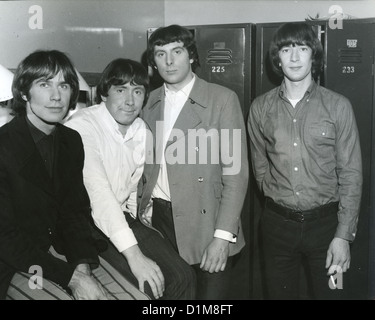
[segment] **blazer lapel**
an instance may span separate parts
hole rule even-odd
[[[206,102],[205,93],[206,83],[202,81],[199,77],[195,75],[196,79],[192,89],[189,96],[180,113],[174,125],[174,129],[171,134],[172,139],[167,142],[167,147],[171,144],[177,141],[188,134],[188,130],[196,128],[202,121],[199,114],[202,110],[206,108]]]
[[[164,119],[164,91],[161,87],[159,90],[159,94],[151,101],[150,100],[150,104],[148,108],[147,119],[145,119],[150,128],[153,134],[155,140],[155,136],[157,128],[156,122],[161,121]]]
[[[198,126],[201,122],[200,118],[194,110],[195,106],[191,101],[191,99],[188,99],[182,109],[175,123],[168,142],[167,141],[166,147],[176,142],[180,139],[188,134],[188,129],[193,129]]]
[[[25,118],[17,118],[14,123],[13,130],[13,134],[10,135],[10,139],[13,147],[16,158],[20,160],[20,174],[24,179],[38,187],[49,194],[53,194],[52,181],[48,174],[47,170],[33,140],[27,124]]]
[[[160,163],[160,156],[162,153],[162,141],[161,137],[163,136],[163,129],[162,122],[164,119],[164,91],[162,86],[158,93],[152,101],[150,101],[149,109],[147,115],[147,119],[144,119],[148,124],[153,136],[154,161],[156,163]]]
[[[146,187],[143,193],[139,208],[144,208],[150,198],[158,176],[160,168],[160,161],[156,157],[160,156],[165,150],[159,149],[162,147],[161,143],[163,131],[161,130],[162,126],[157,127],[157,122],[164,120],[164,104],[165,94],[164,89],[163,85],[154,96],[148,102],[147,109],[148,107],[147,113],[144,118],[153,134],[153,141],[155,149],[155,157],[151,172],[146,183]],[[179,115],[174,126],[175,131],[171,133],[177,136],[174,140],[167,143],[166,147],[180,139],[188,134],[188,130],[196,128],[202,122],[199,112],[203,109],[205,109],[207,104],[205,96],[206,85],[207,84],[196,76],[196,80],[189,97]]]

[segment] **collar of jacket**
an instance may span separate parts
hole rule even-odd
[[[196,79],[192,89],[189,96],[188,100],[191,104],[195,104],[203,108],[206,108],[208,104],[208,97],[207,93],[208,87],[208,82],[202,79],[195,75]],[[159,88],[154,90],[154,94],[151,94],[148,108],[153,109],[162,99],[165,94],[165,90],[163,85]]]
[[[50,194],[54,194],[54,191],[61,186],[65,185],[69,186],[68,182],[64,184],[65,181],[69,181],[71,175],[69,171],[71,167],[70,163],[74,161],[71,155],[72,150],[71,149],[72,144],[69,140],[69,137],[64,134],[68,129],[60,124],[58,124],[55,132],[58,143],[56,144],[55,153],[54,176],[59,178],[55,180],[55,188],[53,188],[53,181],[49,176],[44,164],[27,125],[25,117],[15,117],[8,125],[11,132],[9,143],[13,146],[13,151],[16,158],[20,160],[20,173],[25,179],[34,184],[37,185],[47,193]]]

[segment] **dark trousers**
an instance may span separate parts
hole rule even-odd
[[[196,291],[196,276],[193,269],[177,254],[172,246],[160,234],[144,225],[137,219],[133,219],[129,213],[124,213],[127,221],[137,240],[139,247],[143,254],[157,263],[163,273],[165,280],[165,289],[162,300],[190,300],[195,299]],[[125,257],[107,240],[108,244],[108,249],[99,254],[105,259],[133,284],[138,287],[138,281],[132,273]],[[152,293],[151,287],[145,282],[145,292],[150,298],[155,299]],[[94,237],[103,239],[107,238],[95,227]]]
[[[197,280],[197,289],[196,300],[227,300],[228,298],[229,292],[228,292],[232,275],[232,270],[236,260],[234,256],[228,258],[225,270],[215,273],[210,273],[200,269],[200,264],[191,265],[196,272]],[[178,247],[177,247],[175,231],[173,221],[172,207],[170,202],[160,199],[154,199],[153,204],[153,211],[152,222],[153,226],[161,232],[172,245],[178,253]]]
[[[229,290],[230,286],[230,282],[233,275],[233,269],[237,256],[228,257],[228,258],[225,270],[217,272],[211,273],[204,271],[200,268],[200,264],[196,264],[192,266],[196,272],[197,278],[197,300],[230,300],[230,294]]]
[[[267,199],[266,204],[261,220],[262,243],[265,268],[265,276],[267,288],[266,298],[279,300],[288,299],[301,299],[300,290],[301,266],[305,266],[306,281],[310,294],[309,298],[321,300],[333,300],[340,299],[342,294],[342,289],[330,289],[329,280],[325,266],[328,248],[331,241],[333,240],[338,222],[337,215],[337,210],[333,210],[312,220],[298,221],[286,218],[267,206]]]

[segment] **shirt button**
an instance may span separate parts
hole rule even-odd
[[[299,170],[298,167],[294,167],[294,171],[298,171]]]
[[[199,147],[195,147],[195,151],[198,152],[199,151]]]
[[[293,123],[296,123],[298,121],[295,119],[293,119]]]
[[[295,142],[292,144],[296,147],[298,144]]]
[[[298,192],[296,192],[296,195],[299,196],[301,194]]]
[[[199,177],[198,180],[199,182],[203,182],[204,178],[203,177]]]
[[[327,134],[324,132],[322,132],[322,135],[325,136]]]
[[[203,208],[201,211],[201,214],[205,214],[206,212],[205,208],[204,210]]]

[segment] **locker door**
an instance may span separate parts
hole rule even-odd
[[[374,31],[375,19],[371,20],[343,20],[343,29],[331,29],[327,27],[327,59],[325,75],[325,86],[347,97],[352,103],[359,131],[361,144],[363,172],[363,189],[361,207],[358,226],[357,235],[351,249],[352,257],[350,271],[344,278],[343,286],[349,289],[345,291],[350,299],[367,299],[368,295],[369,235],[369,224],[372,213],[371,208],[371,200],[374,196],[371,183],[371,176],[373,133],[373,93],[374,85],[373,81],[374,41]]]
[[[218,84],[233,90],[238,95],[244,116],[246,118],[253,96],[252,81],[253,53],[253,38],[252,34],[254,26],[251,24],[228,24],[224,25],[212,25],[190,26],[186,27],[194,33],[199,56],[200,65],[195,72],[198,76],[207,81]],[[250,216],[253,194],[249,187],[243,208],[241,217],[246,244],[237,263],[233,277],[232,285],[233,299],[249,299],[251,295],[250,270],[252,236]]]
[[[256,27],[256,97],[280,85],[282,81],[282,77],[279,77],[273,72],[269,56],[269,46],[272,40],[273,35],[281,24],[279,23],[271,23],[267,24],[258,24]]]
[[[189,28],[194,32],[200,61],[200,67],[196,69],[196,74],[207,81],[219,84],[231,89],[236,92],[239,98],[244,114],[248,111],[252,96],[251,83],[251,68],[252,32],[253,26],[250,24],[229,24],[224,25],[190,26]]]

